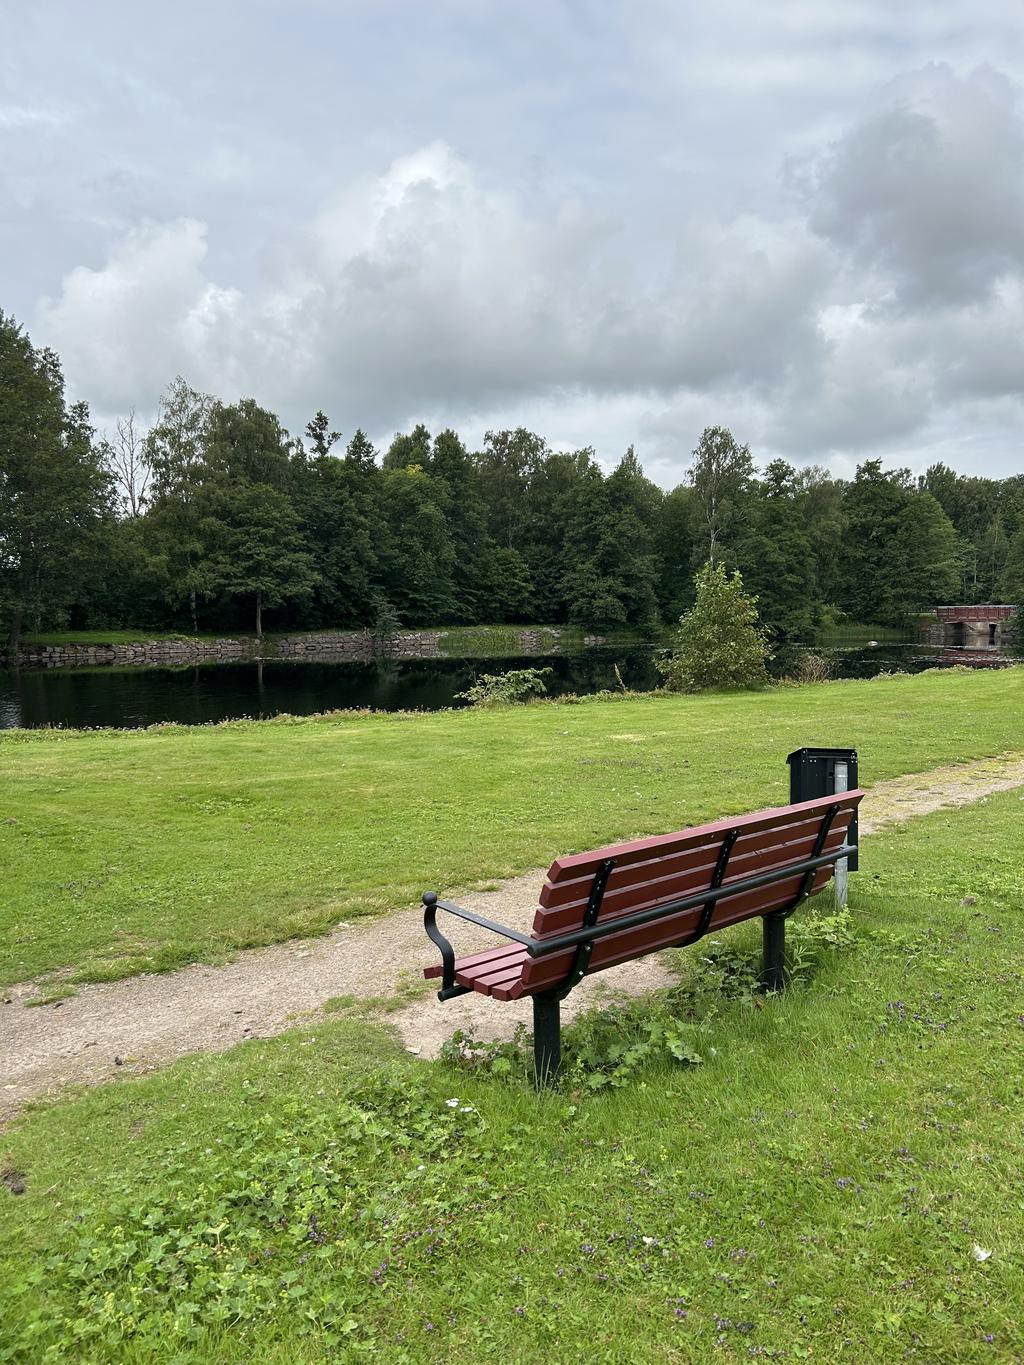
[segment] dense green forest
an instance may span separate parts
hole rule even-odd
[[[0,313],[0,621],[4,637],[16,641],[22,629],[131,627],[212,631],[412,625],[537,622],[646,629],[679,616],[692,602],[694,571],[709,560],[740,569],[773,636],[793,640],[842,619],[898,625],[940,601],[1024,600],[1024,475],[1001,480],[964,476],[938,464],[919,479],[867,459],[848,482],[776,458],[759,471],[750,450],[719,425],[703,431],[684,483],[667,494],[646,478],[632,447],[606,475],[589,448],[559,452],[525,429],[487,432],[480,450],[470,451],[454,430],[401,432],[381,454],[359,428],[346,438],[318,411],[298,438],[251,398],[228,404],[174,379],[151,428],[142,432],[131,415],[106,437],[94,431],[85,403],[67,403],[59,358],[34,346],[16,322]]]

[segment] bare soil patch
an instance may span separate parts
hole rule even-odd
[[[0,1122],[10,1119],[27,1101],[51,1095],[70,1085],[89,1085],[163,1066],[189,1053],[226,1050],[240,1042],[279,1033],[301,1021],[320,1019],[333,1005],[390,1019],[409,1051],[431,1059],[455,1029],[471,1029],[478,1038],[509,1037],[518,1021],[531,1022],[530,1001],[501,1005],[471,994],[440,1005],[428,983],[417,980],[420,968],[436,960],[436,951],[425,938],[420,907],[413,906],[365,923],[341,924],[326,937],[245,952],[226,966],[194,965],[176,972],[82,987],[76,996],[30,1008],[48,989],[29,982],[6,990],[0,1000]],[[969,764],[948,766],[878,784],[869,791],[862,806],[861,832],[867,834],[939,809],[972,803],[996,792],[1024,786],[1024,755],[1006,755]],[[610,994],[642,995],[671,983],[672,975],[659,955],[586,979],[562,1006],[566,1020]],[[509,926],[528,929],[545,870],[538,869],[502,883],[496,891],[462,895],[459,902]],[[459,953],[489,944],[494,937],[470,924],[453,925],[453,940]]]

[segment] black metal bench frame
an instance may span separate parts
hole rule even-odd
[[[456,957],[453,947],[437,927],[436,914],[439,909],[521,944],[531,958],[540,958],[575,946],[577,951],[564,981],[556,988],[533,995],[535,1075],[540,1086],[556,1079],[561,1063],[560,1003],[584,976],[595,941],[693,908],[704,907],[695,931],[675,946],[689,946],[706,935],[717,902],[803,875],[800,889],[789,905],[761,916],[763,925],[761,985],[766,992],[778,992],[785,986],[785,921],[809,895],[818,869],[856,856],[858,845],[845,843],[827,854],[822,852],[839,807],[833,806],[823,816],[811,856],[723,886],[731,850],[741,832],[737,829],[725,833],[709,888],[665,904],[597,923],[605,887],[616,860],[606,859],[595,874],[580,929],[538,940],[428,892],[423,894],[425,932],[442,954],[442,987],[436,995],[441,1002],[473,991],[455,981]]]

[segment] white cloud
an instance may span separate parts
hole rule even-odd
[[[0,256],[18,263],[4,302],[29,278],[34,340],[58,347],[73,389],[102,414],[151,409],[175,372],[227,398],[251,393],[298,431],[318,406],[347,432],[359,423],[381,436],[421,418],[458,425],[472,441],[490,426],[527,423],[561,446],[593,444],[608,464],[633,440],[659,482],[677,482],[703,424],[727,423],[764,458],[775,453],[847,467],[864,455],[894,452],[914,464],[941,447],[949,461],[1015,460],[1024,386],[1024,140],[1016,80],[982,65],[967,74],[947,61],[985,57],[965,5],[911,7],[880,24],[866,0],[768,10],[750,0],[725,0],[720,18],[668,3],[587,18],[560,1],[522,8],[543,25],[543,45],[506,8],[488,5],[478,28],[460,1],[405,10],[409,32],[346,32],[347,80],[340,81],[314,40],[339,22],[332,6],[304,7],[277,50],[226,12],[213,20],[187,100],[178,79],[190,43],[182,30],[166,55],[154,44],[135,44],[129,74],[100,36],[79,53],[94,78],[86,96],[63,79],[81,114],[52,136],[64,90],[29,77],[0,110],[0,142],[15,153],[0,198]],[[270,106],[222,57],[241,43],[245,70],[290,72],[292,98]],[[998,29],[1010,72],[1023,72],[1009,27]],[[359,66],[360,40],[375,58]]]
[[[218,392],[250,391],[289,411],[329,404],[371,427],[390,415],[433,409],[477,411],[564,393],[675,393],[746,385],[768,389],[813,355],[818,342],[814,317],[828,274],[827,252],[796,225],[785,228],[748,217],[728,223],[684,221],[660,262],[633,259],[625,226],[594,212],[578,200],[564,198],[549,221],[509,190],[491,186],[447,146],[436,142],[394,162],[379,178],[351,187],[317,216],[293,261],[260,290],[225,287],[208,277],[206,228],[190,218],[141,228],[117,243],[101,268],[78,267],[65,277],[59,298],[43,301],[40,328],[64,356],[79,388],[104,407],[151,404],[174,372]]]
[[[15,104],[0,104],[0,130],[21,130],[56,129],[67,122],[67,115],[56,109],[49,107],[37,107]]]
[[[136,403],[147,408],[175,373],[200,371],[219,383],[230,376],[234,326],[243,302],[238,291],[219,287],[204,276],[202,267],[207,250],[204,225],[194,220],[183,219],[167,224],[148,224],[131,232],[117,244],[102,268],[77,267],[64,277],[59,298],[40,301],[39,329],[59,350],[78,391],[88,393],[99,406],[119,411]]]

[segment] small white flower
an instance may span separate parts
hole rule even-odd
[[[976,1261],[983,1262],[989,1259],[993,1254],[991,1250],[983,1248],[976,1244],[973,1248],[973,1255]]]
[[[650,1246],[654,1245],[655,1241],[654,1237],[643,1236],[641,1240],[645,1246]]]
[[[424,1167],[426,1166],[421,1164],[417,1166],[417,1172],[423,1172],[426,1168]]]
[[[458,1107],[459,1103],[458,1098],[450,1098],[445,1101],[447,1107],[452,1108]]]
[[[459,1108],[459,1112],[464,1113],[471,1113],[476,1112],[474,1107],[471,1105],[460,1105]]]

